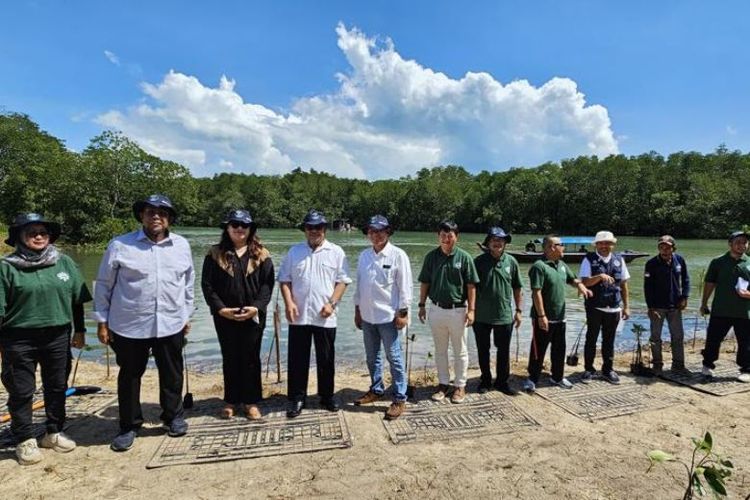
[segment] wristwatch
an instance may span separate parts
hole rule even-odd
[[[333,308],[331,309],[336,309],[338,302],[339,301],[332,300],[332,299],[328,301],[328,304]]]

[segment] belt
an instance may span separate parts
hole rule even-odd
[[[432,302],[433,304],[443,309],[448,309],[461,308],[466,307],[466,304],[462,302],[458,303],[440,303],[433,301]]]

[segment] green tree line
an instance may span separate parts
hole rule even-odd
[[[324,172],[299,168],[283,175],[222,173],[209,178],[194,178],[186,167],[151,155],[119,132],[106,131],[92,139],[82,152],[69,151],[62,141],[44,131],[25,114],[9,113],[0,115],[0,215],[5,223],[20,211],[39,211],[61,222],[69,243],[100,242],[137,225],[131,214],[132,201],[156,191],[170,196],[180,212],[180,225],[215,226],[230,207],[246,207],[262,227],[293,227],[310,207],[324,211],[330,219],[361,225],[371,214],[382,213],[402,230],[432,230],[442,218],[453,218],[464,231],[481,231],[495,223],[512,232],[536,233],[587,234],[605,228],[623,235],[652,235],[670,233],[678,237],[724,237],[731,228],[743,227],[750,215],[744,190],[750,173],[750,155],[719,146],[713,153],[677,152],[665,157],[653,152],[635,156],[613,155],[604,158],[581,156],[535,167],[472,174],[463,167],[454,165],[426,168],[402,178],[372,181],[340,178]]]

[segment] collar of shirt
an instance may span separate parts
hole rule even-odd
[[[142,227],[137,232],[136,237],[136,241],[147,241],[155,245],[159,245],[172,244],[171,234],[168,231],[166,237],[158,242],[155,242],[148,237]]]
[[[449,254],[446,254],[443,250],[441,246],[438,246],[438,250],[442,256],[446,257],[450,257],[454,255],[455,255],[457,246],[456,248],[455,244],[454,246]]]
[[[391,245],[390,241],[388,241],[380,252],[375,252],[374,248],[371,247],[370,249],[374,256],[377,257],[383,256],[384,257],[388,257],[391,255],[393,246]]]
[[[305,242],[306,247],[310,253],[316,253],[324,250],[328,250],[332,249],[332,244],[326,239],[324,239],[322,243],[317,247],[313,250],[307,242]]]
[[[612,259],[613,253],[611,253],[606,257],[603,256],[597,252],[596,253],[597,257],[601,260],[606,264],[607,263]]]

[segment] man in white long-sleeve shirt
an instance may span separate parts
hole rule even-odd
[[[355,295],[355,327],[362,329],[368,368],[371,379],[370,389],[354,402],[356,406],[380,400],[385,390],[383,379],[383,364],[380,346],[382,342],[390,368],[393,386],[393,401],[386,413],[386,419],[397,419],[403,412],[405,407],[407,383],[398,332],[408,324],[413,282],[411,266],[408,257],[404,251],[388,242],[393,231],[387,219],[381,215],[374,215],[363,229],[373,246],[362,252],[359,257]]]
[[[185,435],[188,426],[184,419],[182,406],[183,364],[181,353],[184,339],[190,328],[189,320],[194,308],[194,272],[191,251],[186,239],[168,230],[177,215],[169,199],[162,195],[153,195],[133,205],[134,216],[144,225],[139,230],[116,237],[110,242],[102,259],[96,281],[93,315],[98,324],[97,332],[100,342],[112,345],[120,371],[118,375],[118,396],[120,419],[120,432],[111,443],[113,451],[126,451],[132,447],[137,431],[144,422],[140,402],[141,379],[147,365],[150,350],[153,354],[159,374],[161,417],[171,437]]]

